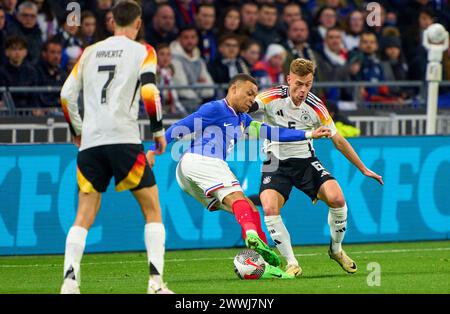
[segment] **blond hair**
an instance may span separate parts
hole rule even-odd
[[[315,69],[315,63],[310,60],[309,60],[302,58],[297,58],[292,61],[290,65],[290,72],[299,76],[305,76],[311,73],[312,74],[314,75]]]

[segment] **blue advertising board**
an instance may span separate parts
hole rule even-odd
[[[327,140],[315,141],[316,152],[323,164],[337,179],[345,195],[349,210],[349,220],[345,243],[450,239],[450,137],[435,136],[430,137],[379,137],[350,139],[351,143],[367,167],[382,175],[386,185],[382,186],[375,181],[364,176]],[[45,144],[41,145],[0,145],[0,255],[64,253],[66,235],[74,220],[77,204],[76,161],[77,150],[74,145]],[[179,188],[175,178],[176,163],[170,151],[179,151],[180,147],[172,146],[167,154],[158,157],[154,170],[158,184],[167,237],[166,249],[208,248],[242,246],[240,228],[233,215],[221,211],[209,212]],[[143,237],[144,221],[137,203],[129,192],[116,193],[112,182],[102,199],[102,205],[96,221],[88,235],[86,252],[137,251],[145,249]],[[301,192],[294,189],[288,202],[282,210],[282,216],[289,231],[294,245],[315,244],[325,244],[329,242],[329,231],[327,223],[327,207],[321,202],[314,206],[308,197]],[[252,140],[242,145],[237,145],[235,159],[247,159],[247,161],[229,161],[230,167],[236,175],[247,195],[257,194],[259,189],[261,162],[261,157],[248,152],[250,146],[256,148]]]

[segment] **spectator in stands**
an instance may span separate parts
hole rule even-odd
[[[316,26],[312,29],[310,39],[310,43],[313,49],[318,50],[322,49],[323,42],[325,38],[327,30],[337,25],[337,16],[336,12],[333,8],[327,7],[323,7],[316,13]]]
[[[113,5],[113,0],[97,0],[97,6],[96,11],[103,11],[105,12],[111,9],[112,9]]]
[[[321,69],[322,75],[329,81],[349,81],[351,76],[351,70],[355,75],[359,70],[359,66],[352,66],[348,63],[349,57],[348,51],[344,48],[343,39],[343,31],[336,27],[334,27],[327,30],[326,36],[324,41],[323,48],[319,51],[320,57],[318,65]],[[352,99],[351,95],[351,91],[347,91],[346,89],[341,90],[338,88],[328,88],[324,90],[326,99],[335,101],[342,100],[347,100]]]
[[[435,13],[433,10],[426,8],[422,8],[418,14],[417,21],[413,24],[414,26],[407,30],[403,37],[403,46],[405,50],[407,59],[411,70],[410,77],[413,80],[424,80],[425,76],[427,60],[427,52],[422,43],[423,32],[432,24],[436,22]]]
[[[37,21],[42,34],[42,43],[49,39],[56,35],[58,28],[58,22],[55,14],[50,5],[49,0],[32,0],[33,3],[35,3],[38,9],[38,14]]]
[[[264,73],[264,75],[255,77],[261,85],[268,85],[281,84],[285,83],[285,78],[283,69],[283,65],[285,61],[286,57],[286,51],[282,45],[278,44],[270,44],[268,47],[263,60],[255,64],[254,68],[253,68],[255,72]]]
[[[67,76],[67,73],[61,69],[62,46],[58,40],[50,39],[44,43],[41,54],[41,58],[37,66],[38,77],[39,79],[39,84],[43,86],[62,86],[64,83]],[[60,107],[59,93],[44,93],[39,95],[39,103],[41,107]]]
[[[382,49],[382,55],[381,53],[382,60],[383,70],[385,74],[385,80],[390,81],[397,81],[408,80],[409,76],[408,69],[408,65],[403,55],[401,47],[401,40],[399,36],[396,35],[384,36],[381,43]],[[410,98],[413,94],[412,90],[399,87],[391,87],[392,94],[402,97],[404,99]]]
[[[354,1],[340,0],[318,0],[317,2],[320,8],[321,7],[328,7],[334,9],[337,15],[337,21],[343,21],[345,18],[355,7],[352,3]],[[338,26],[340,25],[335,25]]]
[[[37,19],[38,11],[37,6],[31,2],[27,1],[21,3],[18,7],[18,11],[16,15],[17,21],[18,22],[9,24],[7,31],[8,35],[18,35],[22,36],[26,39],[27,43],[27,48],[28,52],[27,56],[27,60],[34,64],[38,61],[42,44],[42,38],[41,31],[37,23]]]
[[[348,60],[348,51],[344,48],[343,39],[343,34],[342,30],[336,27],[333,27],[327,30],[322,48],[320,51],[322,58],[333,67],[341,67],[345,66]]]
[[[96,18],[94,14],[90,11],[83,11],[81,15],[81,26],[78,31],[77,36],[82,43],[82,47],[85,48],[94,43],[95,41],[95,37],[94,37],[96,30]]]
[[[200,51],[198,47],[198,35],[194,26],[187,26],[181,29],[177,40],[171,43],[170,46],[173,58],[172,63],[174,67],[174,83],[178,85],[194,85],[203,84],[210,85],[214,83],[207,69],[205,61],[201,58]],[[180,89],[178,93],[180,99],[185,107],[189,107],[190,110],[194,109],[205,100],[214,97],[214,89],[202,89],[198,90],[188,89]]]
[[[255,32],[253,34],[252,38],[260,42],[264,53],[269,45],[273,43],[281,43],[283,38],[278,29],[277,24],[277,9],[275,5],[266,3],[261,6],[259,11],[258,22],[256,26]]]
[[[200,36],[199,43],[199,47],[202,57],[207,63],[215,59],[217,54],[217,47],[216,36],[214,31],[215,17],[216,10],[214,5],[208,4],[203,4],[198,7],[196,17],[196,26]]]
[[[397,27],[398,25],[398,17],[396,12],[391,10],[387,10],[386,12],[386,16],[384,25],[386,26]]]
[[[195,23],[196,5],[196,1],[190,0],[170,0],[169,2],[173,9],[175,13],[176,21],[177,28],[180,29],[186,26],[193,25]]]
[[[16,22],[16,9],[18,1],[16,0],[1,0],[2,7],[4,8],[6,15],[6,23],[7,27],[10,23]]]
[[[243,33],[247,36],[251,38],[256,28],[256,26],[258,19],[258,6],[252,1],[247,1],[242,4],[240,8],[242,27]]]
[[[365,25],[365,18],[363,12],[359,10],[355,10],[350,13],[346,19],[345,27],[344,42],[344,47],[349,51],[359,47],[360,35],[363,33]]]
[[[151,23],[147,28],[146,34],[146,39],[148,43],[154,46],[160,43],[165,43],[169,44],[176,39],[175,22],[175,14],[171,6],[167,4],[161,4],[157,6],[157,7]]]
[[[290,25],[295,21],[300,20],[302,19],[302,15],[301,8],[299,4],[295,2],[288,2],[287,4],[283,6],[281,18],[281,23],[280,27],[284,35],[286,33],[289,28]]]
[[[97,24],[95,37],[97,42],[105,39],[111,36],[113,36],[114,32],[114,27],[115,27],[112,10],[108,10],[104,16],[102,22]]]
[[[34,67],[26,60],[27,53],[27,43],[25,38],[15,35],[7,38],[5,46],[6,50],[7,61],[0,69],[0,86],[36,86],[38,82],[38,76]],[[12,93],[12,98],[16,108],[29,108],[38,106],[37,100],[36,96],[30,93]]]
[[[250,74],[250,72],[246,66],[244,62],[239,55],[240,51],[240,47],[239,36],[233,33],[222,35],[219,40],[218,48],[219,54],[215,60],[208,64],[208,68],[209,72],[215,83],[222,84],[228,83],[236,74],[243,73]]]
[[[172,63],[172,57],[169,45],[165,43],[161,43],[156,46],[157,58],[157,82],[159,86],[168,87],[170,88],[161,89],[161,101],[164,114],[165,113],[175,114],[176,113],[187,114],[186,110],[181,103],[179,99],[177,90],[170,87],[174,84],[174,67]]]
[[[399,25],[405,28],[400,30],[407,35],[407,31],[414,31],[414,27],[410,21],[417,21],[419,16],[421,12],[427,11],[432,13],[433,18],[440,23],[442,23],[445,27],[449,27],[450,17],[450,6],[448,1],[436,0],[409,0],[407,6],[402,7],[402,13],[399,17]]]
[[[253,70],[254,65],[259,61],[260,61],[261,55],[261,48],[260,44],[256,41],[252,39],[248,39],[242,43],[241,48],[240,55],[244,63],[245,70],[243,70],[243,73],[249,73],[254,77],[258,76]]]
[[[93,13],[95,14],[97,22],[98,21],[103,21],[105,16],[108,12],[108,11],[112,10],[113,4],[113,0],[97,0],[95,8],[93,9]]]
[[[224,10],[219,19],[218,24],[218,38],[226,34],[231,33],[238,35],[242,35],[243,33],[240,27],[241,25],[241,21],[240,10],[236,7],[229,7]]]
[[[292,61],[297,58],[304,58],[312,61],[317,65],[317,53],[313,50],[311,48],[308,42],[309,35],[309,31],[307,23],[303,20],[295,20],[289,27],[287,33],[287,40],[283,44],[285,48],[287,53],[286,60],[284,64],[284,72],[287,73],[289,72],[289,68]],[[319,67],[316,71],[316,75],[318,75],[321,69]]]
[[[359,51],[354,53],[350,58],[351,59],[350,63],[353,64],[353,59],[358,59],[356,62],[360,63],[360,69],[356,74],[352,76],[352,79],[356,81],[379,82],[385,81],[385,75],[383,67],[377,55],[378,47],[378,43],[376,35],[370,32],[365,32],[361,35]],[[392,94],[388,86],[381,86],[379,87],[361,87],[360,94],[361,98],[368,101],[377,102],[401,102],[400,98]]]
[[[4,53],[5,45],[5,40],[6,34],[5,30],[6,26],[6,14],[3,8],[0,5],[0,65],[4,63],[6,57]]]
[[[78,31],[78,27],[74,24],[69,25],[68,20],[69,15],[67,15],[62,26],[57,33],[54,38],[58,40],[61,44],[64,49],[75,46],[82,48],[83,47],[83,43],[82,42],[77,36]],[[71,21],[69,22],[73,22],[75,21]]]

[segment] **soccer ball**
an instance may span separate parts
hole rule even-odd
[[[442,44],[445,40],[447,36],[447,32],[443,26],[440,24],[436,23],[429,26],[426,31],[428,40],[431,44]]]
[[[234,259],[233,264],[234,262],[234,270],[237,276],[241,279],[259,279],[263,274],[265,270],[265,262],[261,255],[252,250],[246,249],[237,254]]]

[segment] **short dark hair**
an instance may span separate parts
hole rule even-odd
[[[81,13],[81,19],[80,17],[81,23],[87,18],[92,18],[96,19],[96,17],[92,11],[86,10]]]
[[[42,47],[42,51],[47,51],[49,46],[52,45],[58,45],[62,48],[63,47],[62,43],[58,40],[54,38],[50,38],[52,39],[49,39],[45,42],[44,43]]]
[[[216,12],[216,8],[213,4],[207,3],[201,3],[203,4],[199,4],[197,8],[197,13],[201,11],[199,10],[202,8],[211,8],[215,10]]]
[[[178,37],[181,37],[182,33],[183,33],[187,31],[191,31],[191,30],[196,32],[197,34],[197,30],[195,26],[191,24],[184,26],[179,29]]]
[[[165,42],[161,43],[160,43],[156,45],[155,50],[156,51],[158,52],[159,50],[167,48],[168,49],[170,49],[170,47],[168,43],[163,43]]]
[[[264,2],[265,3],[260,4],[259,8],[260,10],[265,7],[270,9],[274,9],[277,10],[277,9],[276,5],[272,3],[268,3]]]
[[[327,28],[326,35],[327,36],[329,32],[333,31],[337,31],[341,33],[345,32],[343,30],[342,28],[341,30],[341,28],[337,26],[334,26],[332,27],[328,29]]]
[[[226,41],[230,39],[236,40],[238,43],[239,46],[241,42],[241,37],[233,33],[229,32],[230,33],[226,33],[219,37],[218,42],[219,47],[222,44]]]
[[[238,73],[240,74],[235,75],[231,80],[229,84],[229,88],[230,87],[236,83],[236,82],[241,81],[248,81],[252,83],[257,86],[258,85],[256,79],[253,77],[247,74],[243,73]]]
[[[24,37],[16,35],[13,35],[9,37],[8,36],[5,42],[5,49],[8,49],[13,47],[14,46],[20,46],[25,49],[27,49],[27,41]]]
[[[112,10],[115,23],[120,27],[125,27],[131,25],[137,18],[141,16],[142,12],[141,8],[135,1],[129,0],[122,0],[115,5]]]

